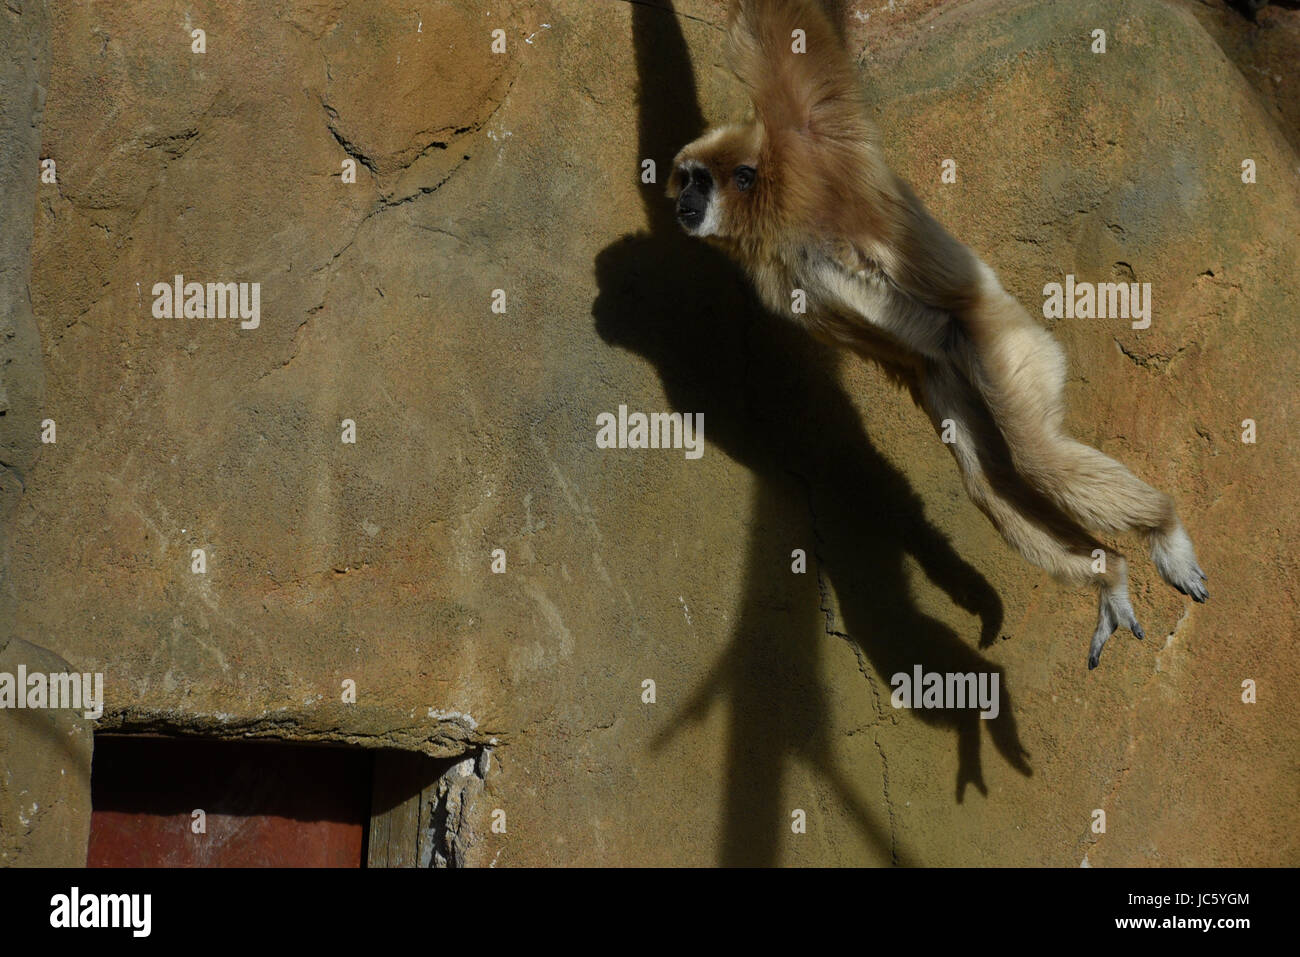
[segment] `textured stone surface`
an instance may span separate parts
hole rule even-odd
[[[721,0],[683,0],[676,16],[653,4],[580,0],[498,3],[249,2],[240,6],[149,2],[61,6],[53,12],[54,59],[40,151],[59,160],[60,186],[38,188],[32,287],[58,444],[46,447],[7,528],[13,546],[4,627],[106,674],[108,724],[400,744],[447,756],[497,739],[467,864],[565,863],[1297,864],[1297,707],[1292,412],[1296,387],[1298,158],[1277,117],[1191,13],[1157,2],[903,4],[850,22],[892,161],[955,234],[973,245],[1036,314],[1044,282],[1129,276],[1154,287],[1151,329],[1100,319],[1055,322],[1070,359],[1070,428],[1176,496],[1210,578],[1211,603],[1196,607],[1164,586],[1132,542],[1134,603],[1149,639],[1113,638],[1097,672],[1084,668],[1095,599],[1057,586],[1011,552],[972,505],[922,414],[869,367],[819,349],[759,309],[738,271],[673,226],[659,185],[639,184],[640,158],[666,163],[684,142],[745,105],[721,63]],[[938,671],[998,670],[1004,694],[1000,719],[890,708],[888,677],[917,663]],[[262,282],[262,326],[242,331],[234,320],[152,318],[150,287],[180,273],[193,280]],[[704,412],[707,453],[595,449],[595,415],[618,408]],[[957,159],[958,184],[939,185],[938,163]],[[1088,52],[1095,26],[1108,29],[1109,53]],[[348,154],[361,160],[355,186],[338,176]],[[1260,183],[1241,184],[1239,162],[1256,159]],[[809,574],[790,574],[794,548],[809,551]],[[1259,444],[1238,441],[1245,417],[1259,422]],[[1259,682],[1259,704],[1239,702],[1245,678]],[[206,29],[208,53],[190,53],[192,28]],[[358,705],[339,702],[344,679],[357,681]],[[488,33],[500,27],[509,51],[494,58]],[[356,420],[357,444],[339,442],[342,419]],[[791,834],[793,809],[808,812],[808,834]],[[190,573],[193,548],[206,550],[207,574]],[[507,573],[489,573],[494,548],[506,549]],[[1107,811],[1107,834],[1088,829],[1096,808]],[[506,811],[506,834],[486,827],[496,808]],[[491,312],[493,289],[506,290],[507,313]]]
[[[44,399],[44,377],[40,337],[30,302],[31,246],[41,122],[50,67],[49,18],[45,3],[39,2],[9,2],[0,13],[0,139],[5,145],[0,157],[0,234],[5,238],[0,248],[0,529],[11,514],[38,455],[40,410]],[[0,535],[0,593],[7,573],[8,552]],[[0,617],[4,617],[4,599],[0,596]]]
[[[0,710],[0,867],[84,866],[91,819],[91,795],[90,780],[94,723],[86,718],[84,709],[10,709]],[[20,639],[0,639],[0,672],[11,676],[65,674],[76,669],[56,654]]]

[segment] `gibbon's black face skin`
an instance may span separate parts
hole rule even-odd
[[[683,185],[677,201],[677,217],[680,224],[689,232],[695,232],[704,222],[714,187],[713,179],[708,170],[700,166],[680,168],[676,174]]]

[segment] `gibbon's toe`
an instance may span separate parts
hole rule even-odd
[[[1137,619],[1126,591],[1122,588],[1103,591],[1100,596],[1098,622],[1091,642],[1088,661],[1089,671],[1098,667],[1100,656],[1107,641],[1119,627],[1126,627],[1139,639],[1145,639],[1145,633]]]
[[[1145,638],[1145,633],[1138,621],[1130,602],[1126,597],[1116,602],[1116,616],[1119,623],[1128,628],[1133,635],[1140,640]]]
[[[1193,585],[1193,599],[1199,603],[1204,603],[1209,597],[1208,589],[1204,586],[1207,579],[1205,572],[1198,565],[1196,568],[1196,574],[1200,580]]]
[[[1196,603],[1205,603],[1209,597],[1209,594],[1203,583],[1204,577],[1200,582],[1190,581],[1185,584],[1174,581],[1169,582],[1176,590],[1185,595],[1192,598]]]
[[[1099,623],[1090,646],[1088,661],[1089,670],[1095,669],[1098,665],[1100,656],[1107,641],[1114,630],[1114,624],[1103,619]]]

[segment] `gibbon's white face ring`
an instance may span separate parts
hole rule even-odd
[[[704,237],[717,235],[720,224],[720,204],[715,194],[710,200],[702,222],[694,233],[698,237]]]

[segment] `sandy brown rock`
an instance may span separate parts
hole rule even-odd
[[[1104,667],[1132,669],[1130,682],[1080,674],[1073,663],[1088,602],[1046,583],[1032,593],[988,573],[1008,604],[1009,640],[997,649],[1025,709],[1066,709],[1057,723],[1034,730],[1026,746],[1036,756],[1033,780],[1013,779],[1006,800],[1024,800],[1028,813],[1013,823],[1044,846],[1077,834],[1092,864],[1282,864],[1296,860],[1284,795],[1294,790],[1295,772],[1287,762],[1297,668],[1281,650],[1294,630],[1297,564],[1287,545],[1297,534],[1278,477],[1295,471],[1296,449],[1278,433],[1251,446],[1240,441],[1244,418],[1286,431],[1300,376],[1289,318],[1297,312],[1297,166],[1295,153],[1232,63],[1187,13],[1155,4],[1131,4],[1118,17],[1102,5],[972,4],[916,26],[936,39],[922,46],[901,42],[868,70],[893,157],[954,232],[977,248],[1030,309],[1042,304],[1041,285],[1070,273],[1100,281],[1122,276],[1153,284],[1152,328],[1136,332],[1125,321],[1061,320],[1053,327],[1070,356],[1069,425],[1076,435],[1127,462],[1149,481],[1174,494],[1211,577],[1211,603],[1196,607],[1161,584],[1136,541],[1127,549],[1148,641],[1108,645]],[[1045,785],[1065,807],[1103,808],[1110,817],[1107,836],[1092,835],[1071,813],[1045,810],[1030,795]],[[1275,688],[1271,711],[1240,703],[1245,679]],[[937,160],[951,155],[966,172],[955,189],[938,186]],[[1099,25],[1108,32],[1108,53],[1090,54],[1087,37]],[[1254,186],[1241,181],[1241,160],[1252,157],[1262,174]],[[999,45],[998,34],[1009,28],[1040,43]],[[985,833],[1006,831],[990,801]],[[999,560],[995,572],[1020,571]]]
[[[94,721],[87,718],[86,709],[56,708],[5,708],[0,711],[0,867],[84,867],[91,822],[91,772]],[[0,673],[15,679],[32,675],[68,675],[77,669],[46,648],[15,638],[0,640]]]
[[[5,238],[0,250],[0,530],[11,516],[38,455],[41,412],[45,384],[39,332],[30,301],[31,247],[41,125],[50,65],[49,18],[44,2],[11,2],[0,13],[0,137],[6,145],[0,157],[0,234]],[[0,534],[0,639],[6,636],[4,628],[8,555],[4,537]]]

